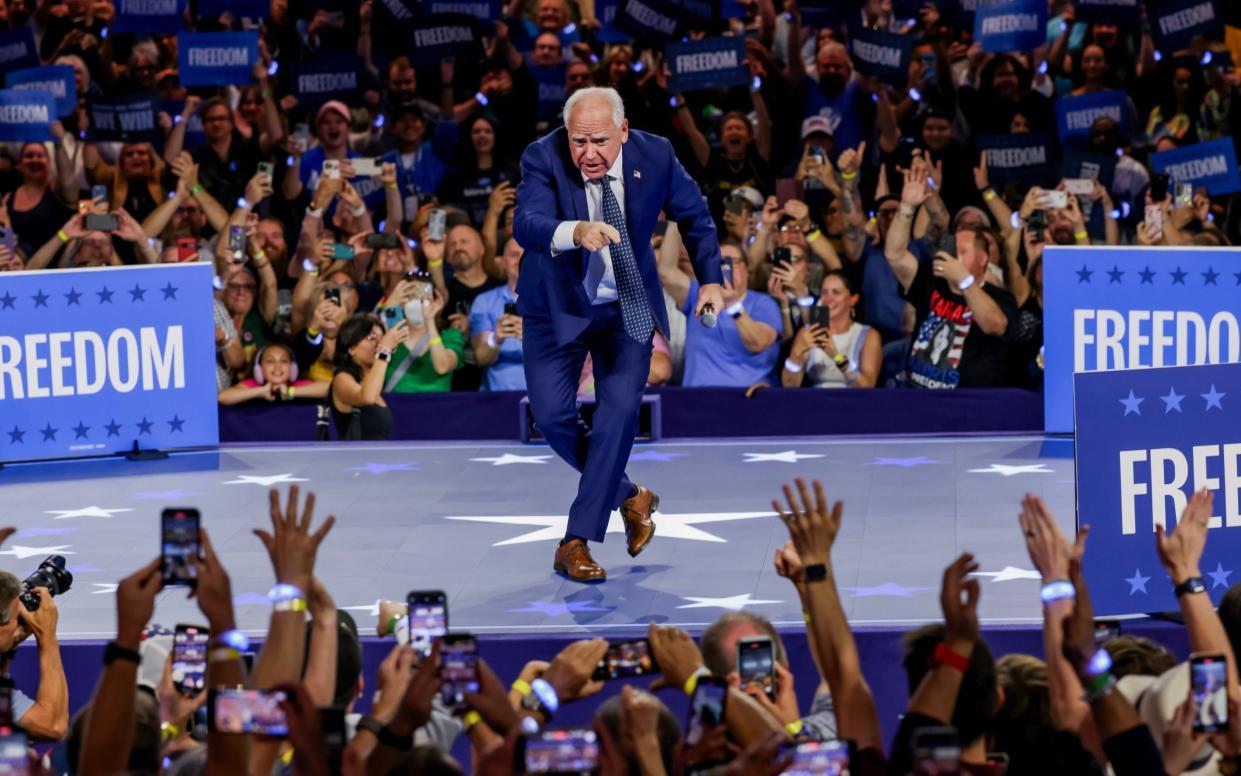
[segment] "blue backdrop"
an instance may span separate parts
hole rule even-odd
[[[1241,526],[1238,504],[1241,470],[1241,364],[1225,364],[1076,374],[1075,381],[1078,522],[1092,526],[1084,561],[1084,572],[1097,616],[1174,611],[1178,606],[1155,547],[1155,523],[1173,531],[1189,495],[1204,486],[1217,494],[1201,571],[1214,601],[1227,589],[1241,557],[1241,532],[1221,530]]]
[[[218,444],[218,431],[211,265],[194,264],[10,273],[0,291],[0,461],[99,455],[129,450],[136,440],[143,449],[183,448]]]
[[[1045,429],[1051,432],[1072,431],[1072,378],[1073,372],[1233,362],[1241,361],[1241,249],[1102,247],[1048,247],[1044,254]]]

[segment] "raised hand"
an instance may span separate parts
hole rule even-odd
[[[653,655],[662,672],[662,677],[650,685],[652,690],[668,686],[682,688],[689,677],[703,667],[704,663],[699,647],[686,632],[674,627],[658,626],[652,623],[647,629]]]
[[[291,584],[304,592],[309,588],[318,548],[334,524],[335,516],[329,516],[315,531],[311,531],[315,501],[315,493],[309,493],[299,519],[298,512],[299,490],[297,485],[291,485],[287,505],[282,508],[278,491],[274,488],[270,492],[270,517],[272,524],[272,533],[256,528],[253,533],[262,541],[272,561],[277,582]]]
[[[1199,565],[1205,546],[1213,504],[1213,493],[1204,489],[1195,492],[1186,505],[1173,533],[1169,536],[1162,525],[1156,525],[1156,548],[1161,561],[1171,577],[1175,586],[1192,577],[1202,576]]]
[[[990,188],[988,168],[987,151],[984,150],[980,152],[980,158],[979,165],[973,169],[975,186],[980,192]]]
[[[980,595],[980,587],[977,579],[969,576],[980,567],[969,552],[959,556],[944,572],[941,590],[941,607],[945,622],[945,644],[974,644],[980,639],[980,628],[977,615],[977,606]]]
[[[1062,533],[1054,517],[1040,497],[1027,493],[1022,502],[1022,510],[1019,516],[1019,522],[1030,558],[1035,567],[1042,575],[1043,583],[1068,579],[1070,562],[1075,559],[1080,560],[1084,553],[1085,544],[1089,529],[1085,525],[1078,532],[1075,543],[1070,543]]]
[[[782,486],[788,507],[788,512],[778,500],[772,500],[773,508],[783,521],[788,529],[795,548],[804,565],[829,564],[831,548],[838,533],[843,512],[843,502],[837,501],[829,506],[821,481],[813,481],[814,499],[810,498],[804,479],[796,477],[797,499],[789,485]]]
[[[156,596],[162,588],[161,558],[157,558],[119,582],[116,592],[118,628],[118,641],[135,648],[145,626],[150,620],[154,610]],[[47,624],[43,615],[51,615],[50,632],[55,633],[55,606],[51,595],[43,588],[36,588],[40,595],[40,607],[31,615],[19,601],[18,616],[37,640]]]
[[[542,676],[556,689],[559,699],[563,702],[595,694],[602,689],[603,683],[592,679],[593,672],[606,653],[608,646],[607,641],[601,638],[572,642],[554,658]]]
[[[227,572],[220,562],[205,528],[200,528],[201,558],[194,560],[197,582],[192,594],[196,597],[198,604],[213,632],[221,633],[232,628],[235,622],[231,590],[231,581]]]

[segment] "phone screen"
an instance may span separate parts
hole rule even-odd
[[[198,509],[180,508],[170,508],[163,511],[161,519],[161,549],[163,582],[164,586],[194,586],[196,582],[196,570],[193,562],[200,557],[199,537],[200,515]]]
[[[373,249],[394,249],[400,247],[400,239],[398,235],[386,232],[380,232],[367,235],[366,240],[367,247]]]
[[[758,684],[769,697],[775,696],[774,675],[774,646],[770,638],[766,637],[742,638],[737,645],[737,669],[741,679],[741,689],[745,690],[748,686]]]
[[[339,288],[327,288],[325,291],[325,300],[332,302],[338,306],[342,306],[341,299],[341,293]]]
[[[1190,666],[1191,674],[1191,695],[1194,710],[1193,727],[1194,733],[1212,733],[1228,729],[1227,668],[1226,657],[1222,654],[1191,656]]]
[[[177,245],[178,260],[183,262],[191,260],[197,252],[197,246],[194,238],[178,238]]]
[[[829,327],[830,312],[827,307],[820,305],[816,305],[808,308],[809,318],[809,323],[825,328]]]
[[[689,717],[687,726],[686,743],[690,746],[696,745],[708,731],[724,723],[726,702],[728,689],[727,684],[722,680],[705,676],[700,678],[690,701]]]
[[[355,257],[355,250],[351,245],[336,243],[333,246],[333,260],[352,261]]]
[[[912,737],[914,760],[914,773],[920,776],[940,776],[958,773],[961,753],[959,737],[955,728],[944,726],[917,728]]]
[[[251,734],[282,737],[288,734],[287,720],[279,704],[286,697],[284,692],[242,688],[213,688],[209,695],[209,723],[211,732],[235,734]]]
[[[171,668],[173,682],[182,694],[192,697],[204,689],[210,634],[206,627],[179,624],[174,631]]]
[[[598,767],[599,747],[596,733],[590,729],[548,729],[526,737],[524,741],[524,756],[522,765],[525,773],[585,773],[594,771]]]
[[[87,231],[92,231],[113,232],[118,228],[119,222],[118,217],[113,214],[104,214],[88,213],[85,219],[84,225]]]
[[[230,252],[236,257],[244,254],[246,238],[244,226],[231,226],[229,233],[228,244]]]
[[[1167,173],[1152,175],[1149,193],[1151,201],[1156,203],[1161,202],[1167,197],[1170,181],[1170,176]]]
[[[447,632],[448,621],[446,595],[441,591],[415,591],[408,594],[407,598],[409,617],[409,626],[410,644],[417,655],[424,658],[431,653],[434,639],[444,637]]]
[[[784,776],[842,776],[849,772],[849,760],[847,743],[840,741],[831,740],[808,742],[794,746],[790,745],[785,751],[793,754],[791,765],[783,772]]]
[[[0,736],[0,773],[9,776],[24,776],[29,773],[28,741],[24,732],[11,732]]]
[[[274,165],[269,162],[261,162],[257,164],[257,172],[266,175],[269,179],[273,176],[274,170]]]
[[[659,669],[655,662],[648,639],[643,638],[629,641],[619,642],[609,644],[608,651],[598,665],[593,675],[594,680],[608,680],[641,676],[657,673]]]
[[[102,203],[106,201],[108,196],[108,189],[106,185],[94,185],[92,188],[92,200],[97,203]]]
[[[479,686],[477,662],[478,658],[476,641],[472,635],[446,635],[442,642],[440,675],[441,683],[441,696],[446,706],[454,709],[464,707],[464,694],[478,692]]]
[[[733,269],[731,261],[726,257],[722,257],[720,267],[723,278],[723,283],[728,286],[732,286],[733,282]]]

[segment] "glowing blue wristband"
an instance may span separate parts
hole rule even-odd
[[[1067,599],[1071,599],[1075,597],[1075,589],[1072,583],[1067,580],[1055,580],[1043,586],[1040,593],[1041,600],[1045,605],[1056,601]]]
[[[304,593],[300,589],[293,585],[285,583],[278,583],[269,590],[267,597],[271,602],[276,603],[298,599],[304,599]]]
[[[559,699],[555,690],[549,682],[540,678],[531,681],[531,690],[538,698],[542,706],[551,714],[555,714],[559,706]]]
[[[489,100],[483,92],[479,91],[474,95],[475,99],[478,103],[484,107],[488,105]]]
[[[216,640],[221,644],[226,645],[240,652],[244,652],[248,650],[250,646],[250,641],[247,635],[240,630],[233,629],[224,632],[218,635]]]
[[[1093,677],[1097,677],[1106,673],[1111,669],[1113,662],[1111,655],[1106,649],[1100,647],[1090,659],[1085,669],[1085,673],[1089,676]]]

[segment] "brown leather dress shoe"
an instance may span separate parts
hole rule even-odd
[[[644,487],[634,484],[638,492],[623,502],[620,508],[627,541],[627,548],[631,557],[636,557],[650,542],[655,534],[655,525],[651,517],[652,513],[658,509],[659,497]]]
[[[605,581],[607,572],[600,565],[595,562],[585,542],[579,539],[573,539],[559,546],[555,554],[554,571],[563,574],[573,581],[587,583]]]

